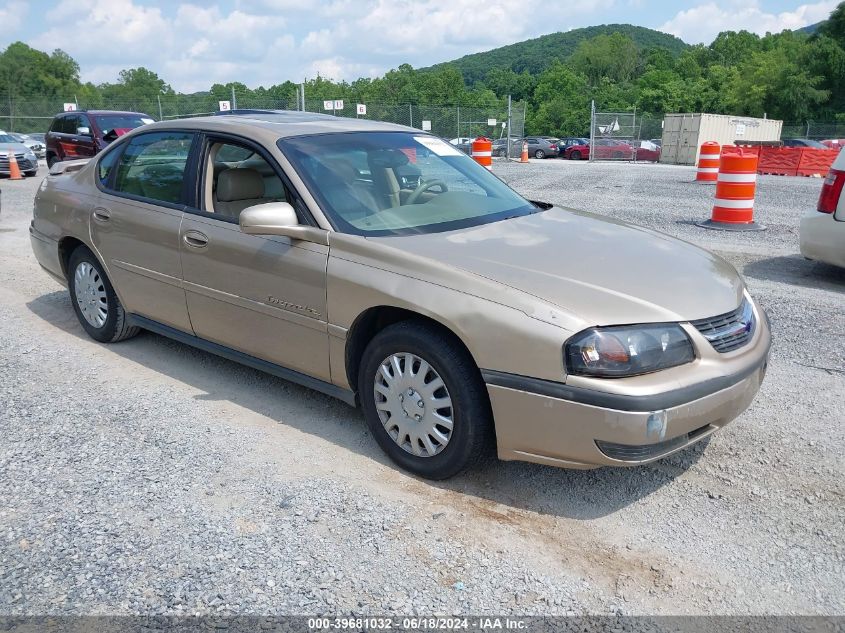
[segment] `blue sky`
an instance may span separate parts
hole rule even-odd
[[[253,88],[317,75],[350,80],[363,76],[378,76],[404,62],[420,67],[553,32],[606,23],[631,23],[672,33],[691,43],[710,42],[719,31],[745,29],[760,33],[800,27],[825,19],[838,1],[799,2],[784,0],[680,0],[675,2],[639,0],[217,0],[0,0],[0,49],[18,39],[47,52],[60,47],[80,62],[82,79],[96,83],[116,81],[120,69],[143,66],[155,71],[178,91],[202,90],[215,82],[240,81]]]

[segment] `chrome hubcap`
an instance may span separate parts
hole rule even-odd
[[[441,377],[424,359],[409,353],[398,353],[385,358],[380,365],[374,381],[375,404],[381,422],[389,435],[397,445],[410,454],[420,457],[431,457],[441,452],[447,445],[452,435],[454,414],[450,395]]]
[[[108,301],[103,279],[95,268],[87,262],[80,262],[74,273],[74,287],[77,304],[85,320],[91,325],[97,328],[102,328],[108,318]]]

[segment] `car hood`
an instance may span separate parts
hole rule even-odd
[[[25,153],[29,151],[28,147],[22,143],[0,143],[0,152],[4,152],[13,151],[17,153]]]
[[[589,325],[603,325],[692,320],[723,314],[737,308],[745,286],[733,266],[721,258],[703,249],[659,232],[588,213],[554,208],[544,212],[457,231],[386,238],[392,246],[522,291],[565,310]]]

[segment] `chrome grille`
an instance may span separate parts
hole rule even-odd
[[[29,160],[25,158],[25,154],[21,153],[14,153],[19,167],[23,171],[29,171],[36,168],[36,164],[34,164]],[[7,153],[0,152],[0,171],[9,171],[9,158]]]
[[[717,316],[689,322],[709,341],[716,351],[723,353],[733,351],[747,344],[753,335],[756,324],[752,307],[746,298],[736,310]]]

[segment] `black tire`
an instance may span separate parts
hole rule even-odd
[[[57,158],[54,154],[48,154],[46,159],[48,168],[52,168],[53,165],[57,162],[59,162]]]
[[[614,151],[612,157],[615,159],[621,159],[625,157],[624,153],[620,151]]]
[[[25,174],[26,177],[33,177],[37,174],[37,170],[33,170],[31,171],[26,171]]]
[[[575,150],[570,153],[569,158],[572,160],[581,160],[582,156],[581,152],[579,150]]]
[[[431,324],[421,321],[410,320],[391,325],[378,333],[366,348],[361,361],[358,379],[358,392],[368,427],[381,448],[393,461],[406,470],[428,479],[440,480],[449,478],[491,454],[495,441],[489,399],[479,371],[470,355],[451,334]],[[448,442],[441,451],[431,456],[415,456],[395,442],[382,423],[376,408],[374,389],[375,380],[382,362],[392,354],[410,353],[426,361],[441,377],[452,401],[453,428]]]
[[[546,158],[545,157],[545,153],[543,150],[537,149],[534,154],[535,158],[540,159]]]
[[[70,255],[67,268],[68,286],[74,310],[79,321],[85,331],[95,340],[105,343],[113,343],[133,337],[141,330],[137,327],[129,325],[126,313],[100,263],[88,248],[79,245]],[[107,315],[105,321],[101,327],[97,327],[89,322],[83,315],[77,300],[75,272],[82,262],[89,264],[97,273],[106,295],[107,305]]]

